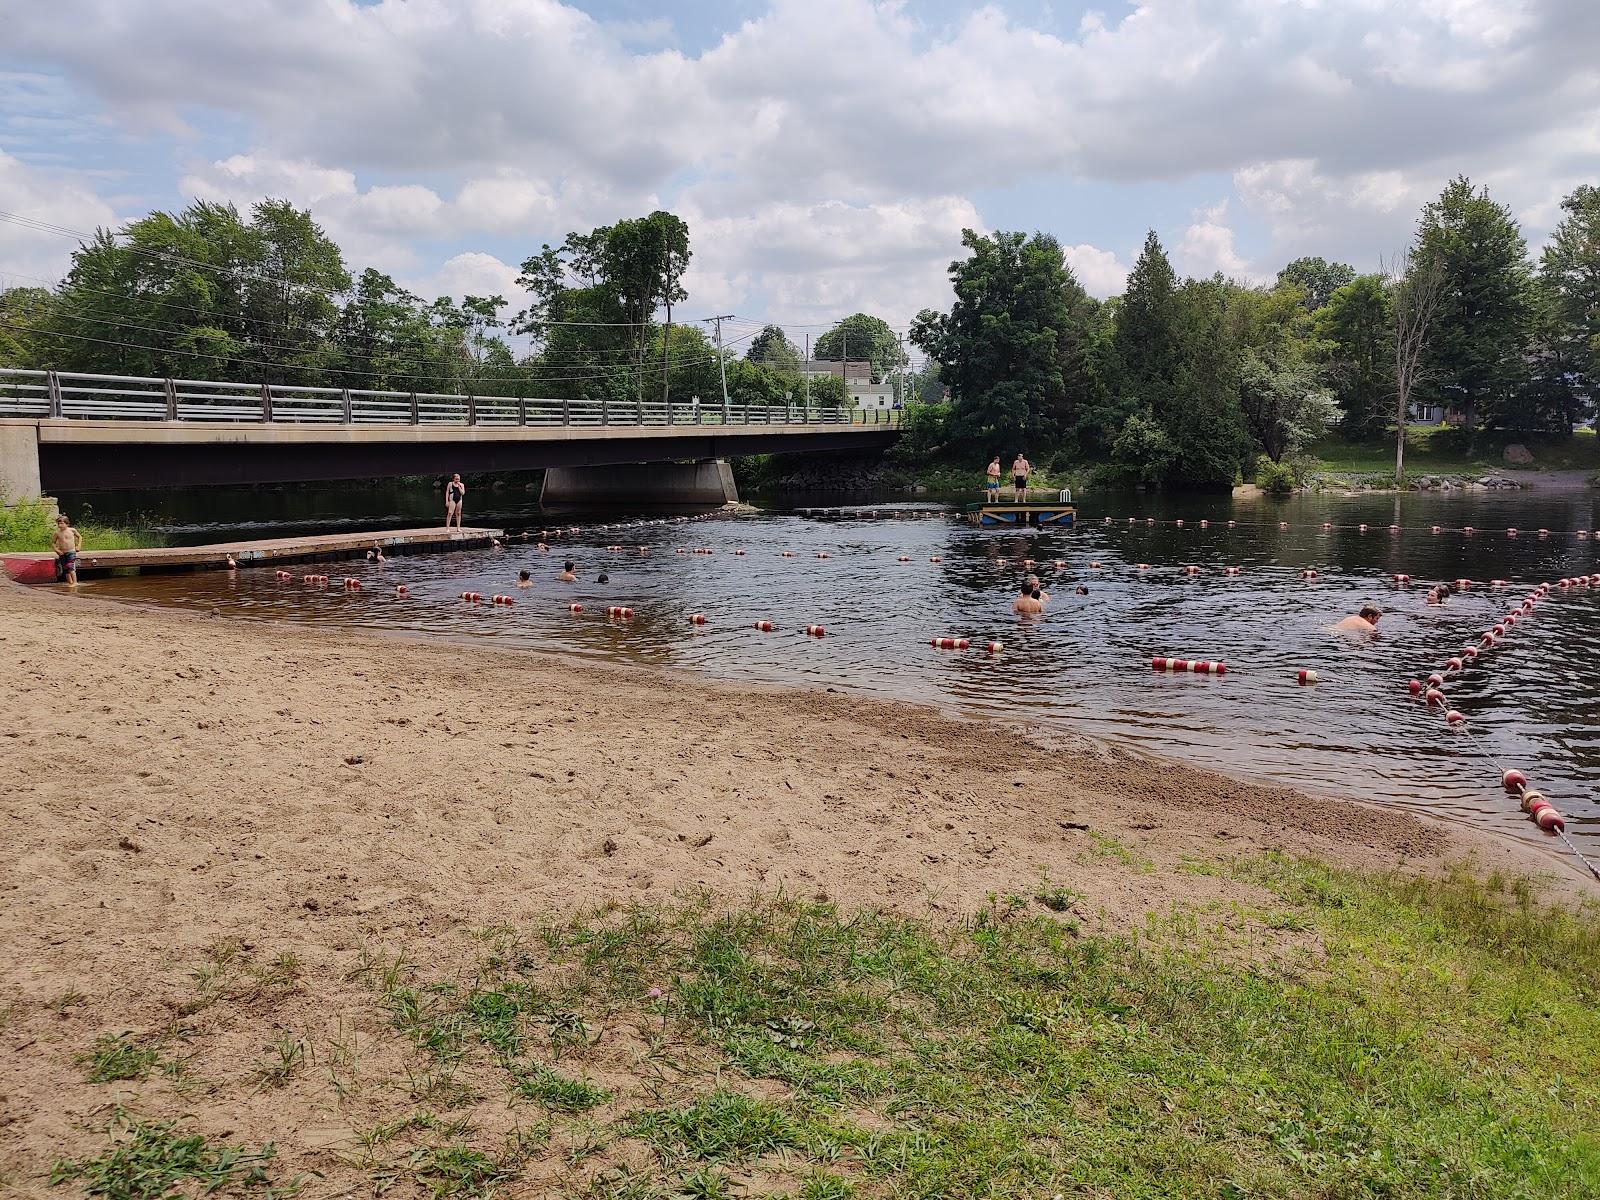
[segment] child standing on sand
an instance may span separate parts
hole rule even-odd
[[[81,545],[81,537],[65,514],[56,516],[56,528],[52,541],[52,548],[56,554],[55,573],[57,582],[65,581],[69,586],[77,586],[76,564]]]

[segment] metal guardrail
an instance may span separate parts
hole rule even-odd
[[[384,391],[61,372],[0,368],[0,416],[58,419],[273,423],[280,424],[531,426],[659,426],[797,424],[898,426],[899,410],[705,404],[646,401],[641,403]]]

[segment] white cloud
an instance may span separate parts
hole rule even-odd
[[[515,282],[519,272],[517,267],[504,263],[492,255],[481,252],[464,252],[447,259],[431,277],[408,281],[406,287],[423,296],[452,296],[458,300],[467,295],[489,296],[500,295],[508,300],[511,312],[520,307],[522,292]]]
[[[54,281],[66,273],[77,240],[28,224],[37,222],[90,234],[99,227],[113,227],[119,223],[115,211],[78,172],[33,167],[0,149],[0,211],[18,215],[23,221],[0,220],[0,286],[33,286],[41,279]]]
[[[1121,262],[1115,253],[1086,244],[1063,246],[1064,257],[1081,284],[1091,295],[1101,298],[1121,294],[1125,287],[1130,267]]]
[[[1234,231],[1227,222],[1228,202],[1224,200],[1213,206],[1199,211],[1194,222],[1189,225],[1173,254],[1174,265],[1181,274],[1202,278],[1219,272],[1228,277],[1239,279],[1253,279],[1249,264],[1237,252],[1234,245]]]

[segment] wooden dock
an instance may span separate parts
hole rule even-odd
[[[482,548],[505,536],[502,530],[483,528],[447,529],[437,528],[385,530],[231,542],[197,546],[79,552],[78,571],[80,578],[104,575],[193,570],[227,569],[230,556],[241,569],[299,562],[326,561],[363,557],[368,550],[381,546],[386,556],[456,549]],[[50,553],[10,553],[0,556],[8,576],[25,584],[54,582],[54,555]]]
[[[968,521],[983,528],[1010,528],[1031,526],[1042,528],[1071,528],[1075,523],[1075,507],[1068,499],[1048,502],[1029,501],[1017,502],[989,502],[969,504],[965,510]]]

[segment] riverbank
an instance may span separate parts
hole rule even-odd
[[[54,535],[56,510],[52,504],[43,500],[13,504],[4,503],[5,497],[0,495],[0,552],[13,553],[50,552]],[[91,520],[74,519],[74,527],[78,530],[85,550],[120,550],[159,547],[165,543],[159,536],[148,532],[105,525]]]
[[[269,1176],[329,1196],[402,1180],[409,1192],[547,1194],[627,1169],[651,1188],[729,1173],[811,1197],[851,1194],[823,1177],[920,1179],[933,1195],[960,1162],[1005,1164],[1019,1190],[1070,1178],[1023,1105],[993,1110],[981,1055],[1008,1053],[991,1071],[1013,1099],[1040,1085],[1029,1040],[1086,1048],[1170,1046],[1157,1089],[1132,1057],[1071,1102],[1076,1120],[1117,1156],[1119,1182],[1245,1155],[1264,1195],[1326,1177],[1294,1162],[1334,1134],[1313,1122],[1291,1129],[1296,1095],[1272,1093],[1273,1121],[1258,1120],[1237,1085],[1276,1066],[1236,1059],[1266,977],[1288,991],[1290,1023],[1273,1025],[1285,1051],[1335,1036],[1345,987],[1389,1006],[1420,979],[1521,980],[1555,1007],[1516,1026],[1511,1063],[1478,1046],[1518,1124],[1557,1133],[1590,1103],[1595,1063],[1545,1059],[1600,1044],[1570,1006],[1591,965],[1582,941],[1491,887],[1365,883],[1392,869],[1438,878],[1452,861],[1542,877],[1548,895],[1571,902],[1584,886],[1534,847],[1384,809],[1298,795],[1083,741],[1037,745],[1004,729],[859,697],[716,685],[684,674],[571,663],[553,656],[237,622],[0,586],[0,635],[14,674],[0,701],[8,779],[0,869],[0,1035],[6,1073],[0,1127],[10,1185],[36,1194],[52,1161],[102,1162],[114,1117],[152,1159],[189,1130],[220,1144],[276,1145]],[[1479,1036],[1502,989],[1470,985],[1406,1036],[1447,1056]],[[1453,1142],[1491,1136],[1466,1120],[1475,1075],[1438,1104]],[[1059,991],[1027,965],[1059,952],[1087,992]],[[914,1065],[920,1012],[952,1039],[933,1064]],[[1542,1101],[1531,1073],[1555,1066],[1570,1092]],[[1541,930],[1565,938],[1565,969],[1535,944]],[[1434,1018],[1465,1023],[1435,1044]],[[817,953],[793,958],[797,928]],[[908,1160],[920,1136],[929,1173]]]

